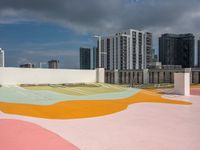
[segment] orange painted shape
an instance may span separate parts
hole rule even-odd
[[[191,88],[200,88],[200,84],[196,85],[192,85]]]
[[[58,119],[66,119],[85,118],[101,116],[110,114],[115,113],[121,111],[125,109],[131,104],[145,102],[156,103],[160,103],[177,104],[188,105],[192,103],[188,102],[187,102],[179,100],[172,100],[164,98],[162,98],[160,94],[158,94],[154,91],[148,90],[150,91],[141,90],[141,91],[134,95],[130,97],[122,99],[109,101],[111,100],[77,100],[60,102],[52,105],[41,106],[41,105],[22,104],[18,104],[1,102],[0,105],[0,111],[11,114],[15,114],[27,116],[37,117],[41,118]]]

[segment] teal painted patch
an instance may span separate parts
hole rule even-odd
[[[43,90],[38,90],[40,91],[34,90],[29,90],[19,87],[15,86],[11,86],[9,87],[1,87],[0,90],[0,102],[19,103],[26,104],[45,105],[50,105],[59,102],[69,100],[114,100],[129,97],[137,93],[141,89],[131,88],[130,88],[125,91],[121,92],[117,92],[100,94],[84,96],[73,96],[59,93],[51,91]]]

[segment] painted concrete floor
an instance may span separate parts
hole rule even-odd
[[[65,139],[77,147],[82,150],[134,150],[132,149],[141,150],[198,150],[200,146],[200,96],[191,96],[187,97],[181,96],[164,95],[164,97],[178,99],[183,99],[191,101],[193,105],[178,105],[154,103],[141,103],[130,105],[126,110],[116,113],[104,116],[92,118],[82,119],[55,120],[49,119],[43,119],[27,117],[2,113],[0,113],[0,118],[24,120],[24,121],[31,122],[51,131]]]
[[[13,103],[26,104],[45,105],[55,104],[56,103],[69,100],[110,100],[124,98],[129,97],[135,94],[141,90],[134,88],[125,88],[120,91],[117,92],[113,90],[113,92],[109,92],[95,93],[95,91],[94,90],[92,95],[78,95],[80,96],[73,95],[69,95],[54,91],[50,90],[35,90],[27,89],[17,86],[10,86],[6,87],[4,86],[0,88],[0,102],[6,102]],[[103,89],[106,90],[106,88]]]

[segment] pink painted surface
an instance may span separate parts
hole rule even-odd
[[[62,138],[55,134],[32,123],[24,122],[24,121],[5,119],[0,119],[0,149],[3,150],[78,150],[77,148],[70,143],[66,141]]]
[[[43,127],[56,133],[68,140],[77,146],[82,150],[152,150],[198,150],[200,146],[200,141],[199,143],[200,135],[200,96],[191,96],[169,95],[163,95],[171,99],[182,99],[190,101],[194,104],[190,105],[172,105],[166,104],[144,103],[130,105],[127,109],[121,112],[105,116],[93,118],[83,119],[61,120],[55,120],[35,118],[0,113],[0,118],[11,118],[24,120],[36,123]]]
[[[199,95],[200,97],[200,89],[191,89],[191,95]]]

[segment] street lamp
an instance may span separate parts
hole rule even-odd
[[[95,35],[92,37],[97,38],[98,38],[99,42],[99,47],[98,45],[99,49],[99,68],[101,68],[101,36]]]

